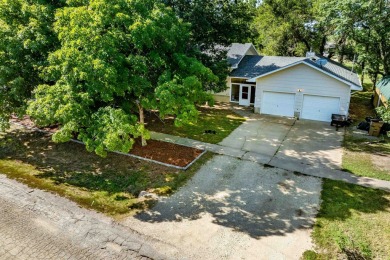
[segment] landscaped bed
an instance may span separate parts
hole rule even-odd
[[[213,154],[207,153],[203,156],[187,171],[180,170],[127,156],[109,152],[107,157],[103,158],[86,151],[85,146],[74,142],[62,143],[54,143],[49,134],[13,126],[11,130],[0,134],[0,173],[5,174],[10,178],[15,179],[32,187],[54,192],[70,199],[85,207],[97,210],[106,214],[116,216],[121,216],[149,206],[148,202],[138,197],[141,191],[151,192],[160,195],[168,195],[184,184]]]
[[[152,140],[147,140],[147,146],[143,147],[142,148],[140,140],[137,141],[130,152],[130,154],[136,155],[145,158],[169,164],[176,166],[183,167],[187,166],[196,159],[203,153],[203,150],[193,148],[160,141]]]
[[[148,159],[153,161],[184,168],[188,167],[190,164],[200,156],[201,156],[204,151],[199,149],[184,146],[166,142],[154,140],[147,140],[147,146],[142,147],[140,139],[136,139],[136,141],[132,149],[129,153],[129,155],[133,155]],[[16,124],[32,129],[38,129],[28,116],[23,117],[25,118],[19,119],[14,116],[11,120],[12,123]],[[48,127],[42,128],[39,130],[50,133],[54,133],[58,129],[57,125],[52,127]]]

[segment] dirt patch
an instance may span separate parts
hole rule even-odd
[[[148,140],[147,145],[148,146],[142,147],[141,143],[138,139],[130,153],[141,157],[150,159],[162,162],[181,167],[185,167],[198,157],[203,151],[198,149],[193,148],[174,144],[160,141],[152,140]]]
[[[185,167],[197,158],[203,151],[198,149],[174,144],[166,142],[153,140],[148,140],[147,146],[143,147],[141,145],[141,141],[137,139],[135,144],[129,154],[137,155],[141,157],[181,167]],[[33,128],[37,126],[34,123],[27,115],[22,118],[17,118],[16,116],[12,116],[10,120],[11,122],[20,124],[28,128]],[[54,133],[59,130],[59,125],[49,126],[51,127],[38,128],[47,132]]]
[[[372,164],[373,163],[375,167],[384,171],[388,171],[388,172],[390,176],[390,155],[382,155],[372,154],[371,156],[372,160]]]
[[[59,125],[55,125],[47,127],[43,127],[41,128],[36,126],[29,116],[23,116],[23,118],[18,118],[17,116],[13,115],[12,115],[10,119],[10,122],[20,124],[26,127],[31,128],[38,128],[42,130],[47,132],[54,133],[59,130]]]

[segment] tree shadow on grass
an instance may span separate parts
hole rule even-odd
[[[390,155],[390,145],[389,140],[385,139],[386,140],[371,140],[364,137],[356,137],[349,133],[348,132],[345,136],[343,147],[349,151],[356,152],[364,152],[382,155]]]
[[[51,141],[51,137],[40,132],[15,130],[7,133],[0,139],[0,159],[8,159],[17,160],[35,167],[40,172],[34,177],[45,179],[50,179],[56,184],[66,184],[78,187],[92,191],[102,191],[112,194],[124,192],[137,196],[140,191],[149,188],[153,185],[158,185],[164,183],[164,173],[168,173],[172,170],[167,167],[159,166],[125,156],[113,154],[109,154],[106,158],[102,158],[92,153],[87,152],[84,145],[70,142],[62,144],[58,144]]]
[[[386,211],[390,212],[390,193],[380,190],[368,188],[339,181],[325,180],[323,185],[321,209],[318,215],[320,217],[333,220],[340,220],[342,221],[351,217],[353,211],[364,213],[375,213],[381,211]]]

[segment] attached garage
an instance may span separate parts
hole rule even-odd
[[[331,121],[331,114],[349,115],[351,93],[355,91],[361,91],[362,87],[358,75],[334,61],[310,52],[304,57],[263,56],[258,54],[252,44],[233,44],[228,53],[231,71],[227,80],[227,91],[214,94],[219,99],[223,95],[227,100],[246,106],[253,106],[253,112],[263,114],[290,117],[327,122]]]
[[[315,120],[320,121],[331,122],[331,114],[340,114],[340,97],[332,97],[312,95],[303,95],[303,101],[301,117],[303,119]]]
[[[290,93],[270,92],[263,92],[263,99],[261,111],[262,114],[276,115],[279,116],[293,117],[294,115],[295,98],[295,94]]]

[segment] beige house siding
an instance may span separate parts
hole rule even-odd
[[[218,102],[230,102],[230,89],[231,79],[232,78],[228,77],[226,82],[227,86],[227,89],[225,91],[217,93],[213,93],[214,100]]]
[[[301,113],[303,98],[303,94],[334,97],[340,97],[340,113],[348,115],[350,95],[350,86],[310,67],[304,64],[300,64],[286,69],[257,79],[256,84],[255,112],[261,113],[260,109],[264,91],[269,91],[295,94],[295,103],[294,112],[298,114]]]

